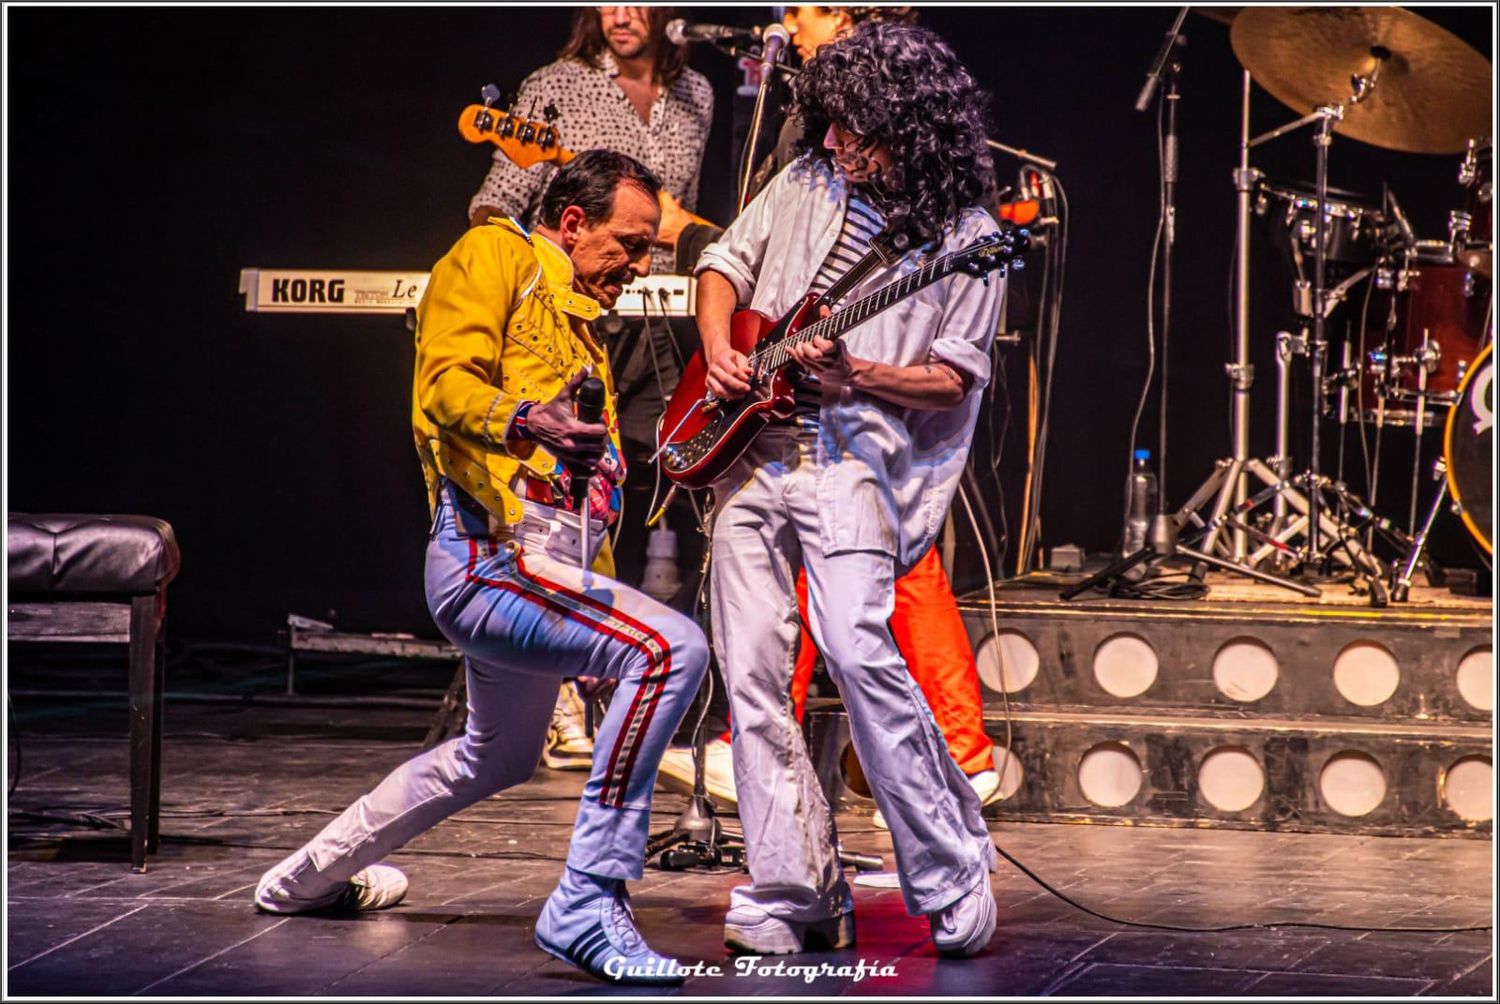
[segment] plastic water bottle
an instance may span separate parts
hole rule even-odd
[[[1123,555],[1127,556],[1141,549],[1145,544],[1151,520],[1156,510],[1158,491],[1157,477],[1150,464],[1151,454],[1149,450],[1138,449],[1134,451],[1130,481],[1130,504],[1124,532]]]

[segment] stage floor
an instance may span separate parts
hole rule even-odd
[[[319,705],[169,702],[164,749],[162,848],[144,875],[130,873],[124,834],[17,815],[127,817],[123,705],[30,697],[16,701],[24,753],[19,786],[10,798],[7,992],[16,995],[333,995],[337,996],[570,995],[614,990],[544,955],[532,943],[533,921],[561,868],[582,776],[540,769],[531,782],[472,808],[391,858],[411,876],[409,897],[392,911],[345,917],[282,917],[259,914],[249,901],[255,879],[417,747],[432,718],[431,709]],[[637,917],[651,945],[664,953],[721,967],[723,975],[691,977],[680,994],[700,995],[1489,995],[1494,984],[1490,932],[1399,934],[1305,928],[1187,933],[1128,927],[1090,917],[1045,891],[1006,861],[991,879],[1000,907],[999,929],[988,951],[971,961],[937,960],[922,919],[907,917],[897,889],[856,886],[859,947],[850,951],[783,958],[792,965],[891,966],[896,975],[803,977],[764,969],[741,976],[720,943],[727,896],[743,875],[648,871],[632,888]],[[997,824],[991,826],[997,844],[1072,897],[1111,916],[1159,924],[1205,927],[1295,921],[1361,926],[1453,927],[1490,924],[1493,845],[1489,840],[1390,838],[1097,825]],[[889,839],[862,816],[839,819],[847,848],[891,857]],[[684,800],[663,791],[656,801],[656,826],[668,826]]]

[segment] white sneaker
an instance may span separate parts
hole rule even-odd
[[[543,752],[543,762],[549,768],[557,770],[591,770],[593,757],[593,741],[585,731],[585,706],[573,681],[565,681],[560,687],[550,722]]]
[[[982,951],[993,937],[997,924],[997,907],[987,875],[956,901],[945,908],[929,915],[930,930],[939,955],[954,958],[970,957]]]
[[[724,939],[726,947],[736,951],[761,955],[793,954],[806,951],[837,950],[852,947],[855,942],[855,917],[852,909],[832,918],[811,922],[794,922],[775,917],[754,906],[742,905],[731,908],[726,914]]]
[[[1000,795],[1000,780],[997,772],[992,769],[968,776],[969,783],[979,797],[982,806],[990,804],[998,799]],[[874,814],[873,821],[875,828],[888,831],[889,825],[878,808]]]
[[[729,808],[737,805],[731,744],[717,737],[705,745],[705,786],[708,796]],[[694,783],[693,751],[691,747],[671,747],[664,754],[658,770],[658,781],[669,789],[691,794]]]
[[[393,866],[377,864],[358,871],[344,887],[316,900],[299,900],[290,896],[282,886],[280,869],[274,869],[262,878],[255,893],[257,907],[267,912],[282,914],[301,913],[324,910],[345,911],[364,911],[388,908],[400,903],[408,891],[408,880],[404,873]]]

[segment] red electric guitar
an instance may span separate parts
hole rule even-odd
[[[753,375],[751,390],[739,400],[717,400],[706,387],[706,364],[701,351],[690,360],[665,411],[658,432],[658,452],[665,475],[674,482],[689,488],[705,488],[723,475],[767,424],[793,414],[794,390],[787,368],[794,365],[790,348],[819,336],[833,341],[858,324],[926,286],[956,272],[988,278],[988,273],[1021,266],[1020,256],[1030,242],[1027,230],[1007,228],[933,261],[818,321],[815,317],[820,294],[810,294],[778,322],[749,309],[736,312],[731,321],[731,346],[746,355]]]

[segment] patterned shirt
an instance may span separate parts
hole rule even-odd
[[[809,292],[822,293],[852,268],[869,250],[873,239],[885,224],[880,213],[867,202],[858,188],[851,186],[848,206],[840,235],[810,285]]]
[[[858,186],[851,186],[848,204],[840,234],[809,287],[809,292],[822,294],[846,274],[870,249],[872,241],[884,226],[883,216],[867,201]],[[810,429],[817,425],[822,393],[820,380],[813,373],[801,372],[794,382],[794,415],[786,421]]]
[[[575,59],[558,60],[537,70],[523,81],[515,107],[518,114],[539,119],[550,103],[560,114],[555,124],[564,147],[576,152],[601,147],[629,155],[645,164],[689,212],[696,208],[701,163],[710,128],[713,109],[713,93],[705,76],[687,68],[670,87],[659,88],[647,122],[643,122],[628,96],[613,82],[619,71],[611,53],[601,55],[602,70]],[[470,217],[481,206],[492,206],[532,227],[544,188],[557,168],[546,162],[522,171],[496,148],[491,169],[469,206]],[[675,264],[672,250],[656,248],[652,253],[652,271],[671,273]]]

